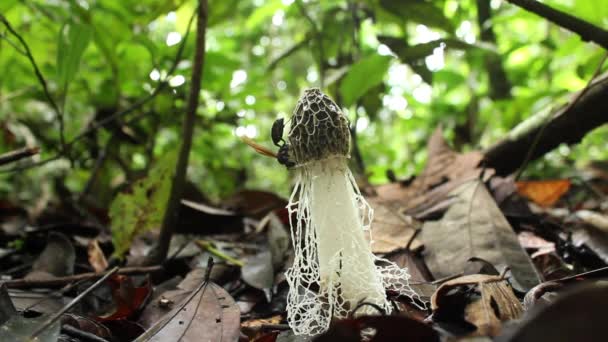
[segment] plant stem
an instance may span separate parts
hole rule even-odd
[[[171,191],[164,216],[157,248],[150,256],[147,264],[155,264],[163,262],[167,255],[171,238],[173,234],[175,226],[177,222],[180,203],[186,178],[187,168],[194,130],[195,121],[198,104],[204,65],[206,36],[206,31],[208,8],[207,0],[199,0],[196,41],[190,92],[187,105],[186,116],[182,128],[182,137],[183,139],[174,175],[172,181]]]

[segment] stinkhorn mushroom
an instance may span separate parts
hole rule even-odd
[[[350,148],[350,134],[348,120],[335,103],[318,89],[307,89],[298,103],[291,118],[287,142],[281,149],[288,152],[289,162],[281,161],[294,172],[295,186],[289,200],[290,226],[295,255],[293,266],[287,271],[286,276],[290,288],[287,300],[288,323],[297,335],[316,335],[327,330],[332,317],[343,318],[353,314],[358,305],[365,303],[373,305],[359,307],[355,314],[373,314],[378,308],[387,313],[392,310],[386,295],[386,290],[391,290],[405,296],[418,297],[410,287],[408,271],[389,261],[376,256],[372,253],[370,227],[373,211],[362,195],[347,164]],[[273,140],[278,141],[276,134],[273,128]]]

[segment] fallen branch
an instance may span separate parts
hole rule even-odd
[[[608,122],[608,100],[608,73],[604,73],[593,81],[579,98],[577,92],[572,99],[579,99],[572,105],[564,105],[560,109],[548,113],[548,118],[546,113],[538,114],[519,127],[510,132],[508,137],[487,149],[484,153],[485,165],[495,169],[498,174],[505,175],[512,173],[525,163],[526,159],[535,160],[563,143],[570,144],[578,143],[590,131]],[[534,146],[533,152],[529,153],[531,146]]]
[[[54,288],[61,287],[67,284],[84,280],[94,280],[103,277],[110,272],[97,273],[93,272],[89,272],[87,273],[83,273],[76,275],[41,280],[29,279],[19,279],[9,280],[0,282],[10,288],[16,289],[37,288]],[[117,274],[128,275],[147,274],[162,270],[163,266],[149,266],[145,267],[126,267],[118,269]]]
[[[552,22],[577,34],[585,41],[591,41],[601,46],[606,49],[608,49],[608,31],[569,14],[555,9],[543,3],[533,0],[506,0],[509,2],[538,15]]]

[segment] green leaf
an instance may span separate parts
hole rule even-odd
[[[57,57],[57,72],[58,81],[62,88],[66,89],[77,73],[80,63],[81,58],[91,38],[92,30],[90,25],[69,20],[62,27],[59,34]]]
[[[109,214],[111,221],[112,241],[115,249],[114,256],[121,258],[127,252],[134,238],[138,235],[154,228],[161,224],[170,192],[172,179],[176,163],[178,149],[166,153],[163,157],[159,159],[146,177],[134,183],[130,192],[124,192],[117,195],[111,204]]]
[[[18,1],[19,0],[3,0],[1,1],[0,2],[0,13],[4,14],[14,6]]]
[[[481,43],[470,44],[455,38],[451,38],[439,39],[424,43],[413,45],[408,45],[404,39],[399,37],[378,36],[378,41],[388,46],[399,58],[402,62],[407,64],[428,83],[431,84],[433,78],[432,73],[426,66],[424,61],[425,57],[432,55],[435,49],[442,46],[447,50],[452,49],[467,51],[482,51],[483,53],[496,54],[495,47],[488,44]]]
[[[392,57],[388,56],[383,56],[375,54],[360,60],[356,63],[352,65],[350,69],[340,84],[340,90],[345,106],[350,106],[370,89],[375,86],[381,83],[390,65]]]
[[[441,29],[447,32],[454,32],[454,26],[450,20],[444,15],[442,10],[434,5],[432,2],[428,2],[417,0],[410,0],[406,1],[400,0],[381,0],[380,5],[384,10],[401,21],[407,20],[411,20],[427,26]]]
[[[404,39],[397,37],[379,36],[378,40],[389,47],[400,59],[406,63],[409,63],[426,57],[433,54],[434,49],[443,46],[447,49],[453,49],[467,51],[476,49],[482,51],[495,54],[496,53],[492,46],[480,43],[478,44],[470,44],[460,40],[451,38],[441,39],[434,40],[426,43],[422,43],[414,45],[408,45]]]
[[[209,14],[208,27],[212,27],[221,23],[225,21],[229,18],[234,15],[235,11],[239,4],[239,0],[222,0],[220,1],[216,0],[211,2],[209,6]]]

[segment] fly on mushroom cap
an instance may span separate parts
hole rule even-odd
[[[318,88],[306,89],[298,102],[291,119],[291,126],[288,136],[291,152],[297,166],[311,161],[324,159],[333,156],[341,156],[348,157],[350,148],[350,133],[348,120],[334,101],[333,101]]]

